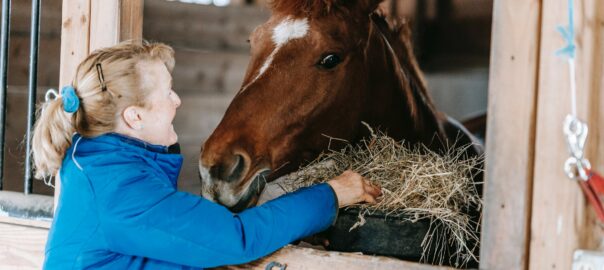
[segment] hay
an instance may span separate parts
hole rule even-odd
[[[475,255],[479,241],[478,226],[468,213],[469,208],[480,209],[482,201],[474,185],[473,177],[480,172],[484,157],[464,157],[464,150],[473,145],[461,146],[452,146],[443,154],[436,153],[423,146],[410,147],[381,133],[375,134],[372,130],[373,135],[356,146],[350,145],[339,151],[329,150],[307,166],[287,176],[289,180],[286,184],[280,184],[285,191],[289,192],[334,178],[347,169],[355,171],[382,187],[383,195],[378,203],[372,205],[364,204],[352,206],[360,209],[359,221],[351,229],[362,226],[365,214],[381,213],[387,216],[399,216],[412,222],[425,219],[430,219],[430,227],[422,243],[423,253],[421,261],[427,262],[429,252],[436,255],[431,262],[441,264],[447,260],[454,266],[462,267],[472,260],[478,261]],[[449,253],[451,257],[446,256],[451,246],[454,250]]]

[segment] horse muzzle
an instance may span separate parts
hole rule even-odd
[[[268,169],[263,169],[259,170],[250,179],[241,179],[245,184],[239,182],[227,181],[216,178],[214,178],[208,169],[201,165],[200,164],[199,171],[202,186],[201,191],[201,195],[205,198],[209,200],[223,205],[233,212],[237,213],[255,205],[267,182],[267,176],[272,172]]]

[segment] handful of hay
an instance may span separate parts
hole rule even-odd
[[[430,262],[442,264],[446,260],[461,268],[472,260],[477,262],[476,253],[479,241],[479,225],[476,218],[471,217],[469,209],[480,210],[482,202],[473,179],[476,174],[482,171],[481,167],[484,157],[464,157],[464,150],[473,145],[461,146],[453,146],[443,154],[438,154],[422,146],[409,147],[379,132],[356,146],[349,145],[340,151],[330,151],[323,154],[308,166],[276,181],[277,185],[287,193],[300,188],[327,181],[337,176],[346,170],[354,170],[382,188],[383,195],[378,203],[372,205],[364,204],[352,206],[359,209],[359,220],[350,230],[364,224],[364,215],[378,213],[387,216],[400,216],[412,222],[426,219],[430,220],[430,227],[422,242],[422,261],[428,261],[427,252],[437,254]]]

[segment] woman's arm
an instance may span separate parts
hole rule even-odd
[[[111,250],[119,253],[156,259],[196,267],[210,267],[222,265],[245,263],[266,255],[293,241],[326,229],[334,220],[338,205],[333,191],[327,183],[300,190],[269,202],[261,206],[248,209],[236,215],[224,207],[197,196],[175,190],[164,181],[149,173],[143,173],[128,179],[115,179],[96,194],[100,213],[101,227]]]

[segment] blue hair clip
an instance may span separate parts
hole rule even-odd
[[[64,86],[61,91],[61,94],[63,105],[64,110],[69,113],[73,113],[77,111],[79,107],[80,103],[79,98],[76,94],[74,87],[70,85],[68,86]]]

